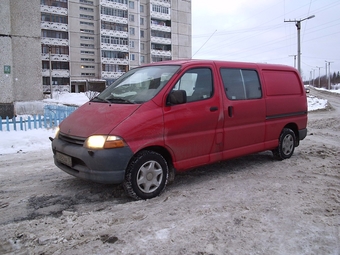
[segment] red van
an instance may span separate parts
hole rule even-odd
[[[280,159],[290,158],[301,140],[305,139],[307,132],[307,101],[304,87],[298,72],[292,67],[279,65],[200,60],[179,60],[153,63],[136,68],[126,73],[100,94],[79,108],[62,122],[52,144],[55,164],[64,171],[76,177],[101,183],[123,184],[128,195],[136,199],[148,199],[159,195],[164,189],[167,183],[174,179],[175,171],[182,171],[206,164],[267,150],[272,150],[274,156]]]

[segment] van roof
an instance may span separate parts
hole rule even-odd
[[[257,63],[245,62],[225,61],[219,60],[211,60],[191,59],[181,59],[177,60],[171,60],[156,62],[148,64],[142,65],[145,66],[166,65],[179,65],[184,66],[193,64],[197,63],[202,64],[214,64],[219,67],[220,66],[234,67],[243,68],[250,68],[269,69],[291,70],[293,70],[297,71],[297,69],[293,67],[287,65],[279,64]]]

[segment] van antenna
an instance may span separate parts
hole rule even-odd
[[[192,59],[203,47],[211,38],[216,32],[218,30],[215,30],[212,34],[202,46],[193,54]]]

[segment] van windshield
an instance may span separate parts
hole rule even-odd
[[[181,66],[175,65],[163,65],[161,66],[149,66],[136,68],[129,71],[122,76],[116,81],[91,101],[99,102],[120,103],[143,103],[153,98],[164,86],[170,79],[174,74]]]

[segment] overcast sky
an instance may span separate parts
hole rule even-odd
[[[211,59],[237,61],[276,63],[294,66],[294,55],[297,55],[297,29],[294,22],[283,22],[289,20],[301,20],[315,14],[315,17],[301,22],[301,66],[303,78],[309,79],[312,70],[316,78],[319,74],[319,66],[321,75],[325,75],[325,61],[330,61],[331,73],[340,71],[340,0],[258,0],[254,1],[248,0],[192,0],[192,18],[193,28],[192,33],[193,59]]]

